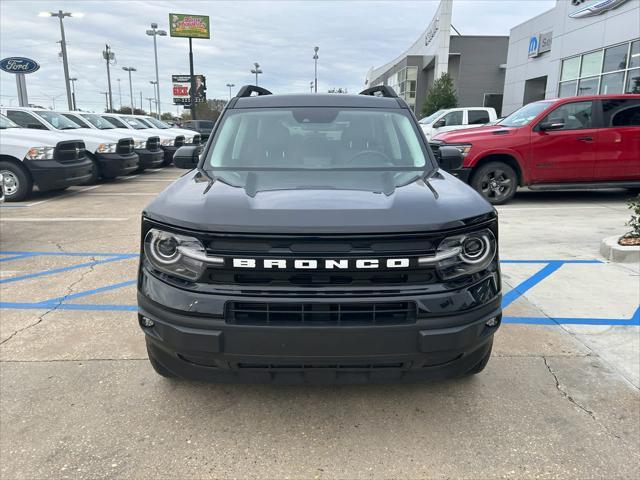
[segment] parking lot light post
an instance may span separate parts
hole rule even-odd
[[[69,79],[71,83],[72,89],[72,97],[73,109],[74,111],[77,110],[77,105],[75,89],[75,83],[78,79],[74,77]]]
[[[157,115],[159,120],[161,111],[160,102],[159,76],[158,67],[157,43],[156,38],[158,36],[166,36],[167,32],[163,30],[158,30],[158,23],[151,23],[151,29],[146,30],[146,34],[153,37],[154,47],[155,69],[156,76],[154,98],[155,97]]]
[[[236,84],[228,83],[226,85],[229,89],[229,100],[231,100],[232,96],[232,89],[235,85]]]
[[[254,63],[254,67],[251,71],[252,74],[255,74],[255,85],[258,86],[258,75],[263,73],[264,72],[260,69],[260,65],[256,62]]]
[[[136,71],[138,71],[133,67],[122,67],[123,70],[128,72],[129,78],[130,92],[131,110],[131,114],[135,113],[134,112],[134,103],[132,85],[132,81],[131,72]]]
[[[313,55],[314,63],[314,93],[317,93],[317,62],[319,57],[318,55],[319,47],[317,46],[315,47],[314,48],[314,57]]]
[[[118,86],[119,104],[119,109],[123,108],[122,107],[122,103],[121,86],[121,79],[119,78],[117,78]]]
[[[149,113],[152,117],[153,115],[153,103],[155,103],[155,90],[154,93],[154,97],[146,97],[146,98],[149,102]]]
[[[314,87],[314,81],[311,81],[310,84],[310,89],[311,93],[313,93]]]
[[[153,95],[154,104],[156,105],[156,109],[159,108],[159,98],[157,97],[157,93],[158,93],[156,89],[158,82],[156,81],[150,81],[150,84],[154,85],[154,97]],[[156,112],[156,115],[159,120],[160,118],[160,113],[158,109]]]
[[[108,92],[99,92],[104,95],[105,95],[105,101],[106,107],[105,112],[109,112],[109,105]]]
[[[45,17],[57,17],[59,20],[61,35],[61,45],[65,83],[68,105],[68,110],[73,110],[72,93],[71,95],[70,78],[68,64],[68,60],[63,20],[64,17],[82,17],[84,14],[79,13],[64,12],[60,10],[57,12],[40,12],[38,16]]]

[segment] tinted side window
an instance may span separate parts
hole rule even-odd
[[[592,128],[592,119],[593,101],[584,101],[565,104],[555,109],[544,118],[540,123],[565,123],[563,128],[557,130],[574,130]]]
[[[462,125],[463,121],[463,112],[461,111],[455,111],[447,114],[442,118],[445,122],[445,126],[453,126]]]
[[[214,124],[214,122],[210,121],[203,121],[200,123],[200,127],[203,128],[213,128]]]
[[[90,128],[92,127],[85,121],[71,114],[63,114],[65,113],[61,114],[81,127]]]
[[[602,100],[603,112],[603,121],[604,127],[615,127],[640,126],[640,100],[623,99]]]
[[[19,125],[26,128],[27,127],[34,124],[43,126],[45,125],[32,115],[26,112],[22,111],[18,111],[8,110],[6,116]]]
[[[483,110],[468,110],[468,124],[484,124],[489,122],[490,120],[488,112]]]

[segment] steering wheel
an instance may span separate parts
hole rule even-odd
[[[373,150],[364,150],[359,152],[350,158],[348,162],[351,163],[355,163],[363,157],[367,155],[369,156],[374,155],[372,156],[377,156],[383,160],[387,164],[392,164],[391,159],[384,153],[379,151]]]

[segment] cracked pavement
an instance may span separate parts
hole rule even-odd
[[[477,377],[414,385],[306,386],[216,385],[161,379],[150,368],[134,311],[65,310],[59,307],[69,295],[135,278],[136,258],[0,285],[2,301],[34,302],[52,298],[62,299],[44,309],[0,309],[0,479],[72,478],[391,478],[640,478],[640,332],[638,327],[568,325],[551,326],[504,324],[496,337],[493,356],[486,370]],[[138,221],[143,205],[182,171],[167,169],[105,184],[92,191],[111,195],[39,195],[37,207],[0,210],[0,246],[2,250],[125,253],[138,251]],[[501,210],[501,257],[513,259],[598,259],[599,238],[624,229],[626,192],[523,193]],[[565,267],[507,307],[507,315],[525,317],[567,317],[628,318],[640,296],[640,278],[637,266],[602,265],[599,270],[581,266]],[[1,279],[79,263],[79,259],[43,257],[0,263]],[[96,216],[113,212],[128,221],[83,224],[78,222],[2,223],[3,216],[50,218]],[[77,299],[73,303],[135,304],[134,285]],[[539,271],[541,265],[504,266],[505,291]],[[117,196],[130,191],[150,194],[146,196]],[[572,210],[573,205],[591,208]]]

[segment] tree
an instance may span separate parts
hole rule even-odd
[[[110,113],[127,114],[131,114],[131,108],[127,106],[123,106],[119,109],[115,109]],[[141,109],[137,108],[134,107],[134,115],[147,115],[146,111]]]
[[[161,114],[161,120],[165,121],[169,120],[169,121],[174,119],[175,117],[172,113],[166,112],[165,112]]]
[[[457,107],[457,98],[452,77],[447,73],[443,73],[440,78],[436,79],[431,87],[427,92],[427,95],[421,111],[423,116],[427,116],[441,109],[452,108]]]

